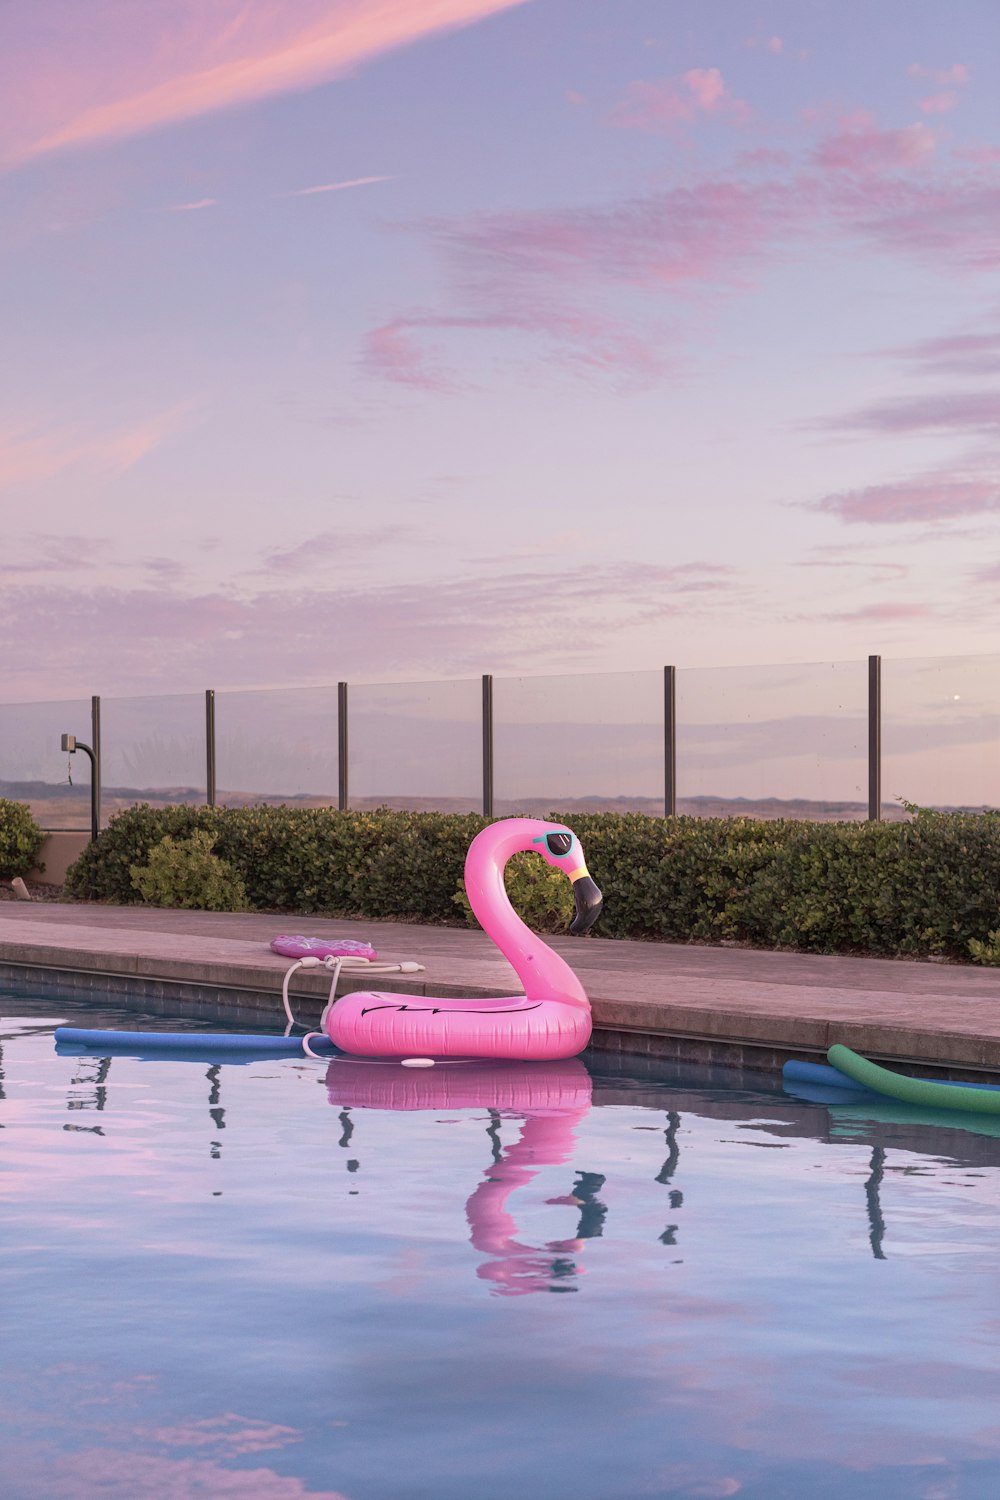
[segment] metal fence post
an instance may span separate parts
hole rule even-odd
[[[483,781],[483,815],[490,818],[494,817],[494,765],[493,712],[493,676],[485,673],[482,678],[482,759]]]
[[[881,655],[870,655],[868,659],[868,821],[881,821]]]
[[[338,682],[338,810],[347,810],[349,793],[348,768],[348,682]]]
[[[101,768],[101,721],[100,696],[94,695],[91,700],[91,732],[92,746],[91,817],[92,839],[97,839],[101,826],[101,801],[102,791]]]
[[[208,688],[205,692],[206,728],[205,734],[206,752],[206,799],[208,807],[214,807],[216,803],[216,752],[215,721],[215,691]]]
[[[676,669],[674,665],[664,666],[664,817],[672,817],[676,815]]]

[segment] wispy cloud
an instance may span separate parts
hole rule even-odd
[[[69,468],[87,475],[124,473],[161,444],[177,424],[181,409],[172,408],[131,427],[95,435],[82,426],[16,429],[0,430],[0,489],[42,483]]]
[[[430,353],[413,337],[412,330],[419,328],[425,329],[454,322],[443,317],[437,321],[432,317],[418,319],[399,317],[369,331],[359,361],[362,369],[371,376],[416,389],[441,394],[452,394],[467,384],[446,372]]]
[[[597,373],[610,376],[625,384],[644,384],[664,374],[675,362],[674,357],[605,314],[581,310],[564,294],[561,299],[534,295],[525,287],[517,297],[500,286],[484,286],[478,296],[470,286],[464,294],[471,310],[466,313],[436,313],[432,311],[400,316],[368,333],[359,363],[368,375],[443,395],[470,389],[470,381],[447,369],[438,350],[428,350],[420,338],[421,333],[491,332],[499,334],[518,332],[549,341],[551,359],[582,374]]]
[[[970,390],[962,392],[944,392],[879,401],[813,425],[836,431],[863,431],[889,434],[950,432],[993,436],[1000,434],[1000,392]]]
[[[230,1467],[211,1459],[167,1457],[97,1444],[76,1449],[69,1457],[44,1458],[27,1454],[19,1458],[19,1474],[25,1477],[32,1494],[46,1494],[52,1500],[183,1500],[187,1497],[212,1496],[244,1500],[348,1500],[341,1492],[313,1489],[297,1477],[288,1477],[269,1467]]]
[[[154,6],[141,32],[119,27],[115,9],[104,0],[97,0],[80,23],[88,32],[80,37],[71,23],[55,32],[47,54],[32,53],[31,84],[34,101],[29,115],[38,133],[21,141],[7,164],[26,161],[56,151],[93,146],[275,95],[316,86],[340,76],[367,59],[434,34],[472,24],[526,0],[404,0],[329,0],[305,5],[301,0],[265,0],[243,25],[234,25],[231,6],[207,0],[196,25],[179,29],[172,7]],[[75,69],[71,97],[77,106],[68,112],[58,80]],[[106,55],[90,56],[85,47],[101,36]],[[133,76],[145,79],[142,88],[126,92],[121,84]],[[92,87],[79,73],[92,66]],[[16,83],[17,58],[11,58],[12,83]],[[118,97],[107,97],[116,82]]]
[[[21,576],[68,572],[73,573],[92,571],[111,543],[107,537],[98,538],[69,534],[61,536],[29,534],[22,539],[19,549],[11,557],[9,540],[4,555],[0,561],[0,579]]]
[[[948,270],[951,274],[995,271],[1000,256],[1000,189],[986,161],[979,173],[960,175],[953,169],[944,175],[918,181],[897,177],[889,191],[877,176],[868,181],[847,184],[834,205],[840,227],[887,252]]]
[[[297,575],[309,570],[321,569],[329,572],[331,578],[339,576],[337,570],[338,562],[348,566],[356,562],[359,557],[377,554],[379,549],[405,543],[411,546],[420,542],[419,533],[400,523],[361,531],[342,530],[321,532],[292,547],[274,549],[268,552],[259,571],[276,575]]]
[[[861,606],[855,609],[828,613],[818,617],[829,621],[838,623],[871,622],[889,624],[931,617],[935,611],[930,605],[921,603],[899,602],[886,601]]]
[[[890,579],[900,579],[908,577],[911,571],[909,566],[901,562],[881,561],[868,555],[867,550],[861,553],[855,545],[819,544],[810,549],[813,555],[796,560],[796,567],[805,567],[847,570],[866,573],[872,581],[884,582]]]
[[[717,68],[697,68],[659,82],[636,80],[629,84],[624,97],[607,115],[607,123],[618,128],[669,132],[686,123],[708,116],[741,123],[749,118],[749,109],[745,102],[732,95]]]
[[[211,679],[233,683],[298,682],[315,675],[314,662],[329,663],[330,681],[347,672],[385,677],[387,673],[464,675],[481,672],[486,661],[496,670],[520,667],[525,650],[555,671],[591,661],[619,632],[663,626],[663,622],[746,608],[747,586],[743,577],[701,563],[677,567],[619,562],[479,573],[381,586],[340,574],[325,586],[196,592],[171,586],[91,589],[71,586],[12,585],[0,591],[0,690],[12,698],[28,693],[41,672],[53,696],[80,681],[113,680],[119,692]]]
[[[385,182],[393,180],[392,176],[386,175],[373,175],[358,178],[307,187],[293,191],[287,196],[309,196],[341,191],[367,185]]]
[[[170,211],[175,212],[188,212],[197,211],[216,206],[218,201],[214,198],[203,198],[198,200],[170,205]]]
[[[630,325],[634,309],[616,319],[609,312],[619,291],[625,300],[636,291],[658,294],[682,316],[695,290],[703,308],[751,287],[766,269],[819,243],[837,243],[845,253],[860,246],[932,265],[950,275],[992,271],[1000,258],[1000,190],[988,165],[958,167],[953,153],[938,160],[939,139],[924,122],[886,129],[867,111],[841,117],[803,156],[769,149],[739,153],[731,171],[616,202],[428,221],[417,227],[437,250],[445,277],[441,311],[429,307],[387,318],[371,333],[363,360],[369,373],[433,392],[460,389],[463,382],[445,372],[438,351],[424,352],[422,331],[516,329],[551,339],[549,358],[648,384],[683,365],[676,338]],[[645,107],[660,108],[665,122],[722,106],[724,84],[704,69],[684,93],[644,85],[616,122],[640,125]],[[873,426],[904,428],[920,414],[889,409],[869,417]],[[959,399],[950,397],[951,409],[937,414],[944,425],[960,424]]]
[[[221,1415],[195,1419],[170,1427],[153,1427],[143,1430],[143,1437],[163,1446],[193,1449],[214,1448],[218,1457],[235,1457],[282,1448],[302,1440],[302,1430],[228,1412]]]
[[[968,80],[971,72],[966,64],[954,63],[943,69],[928,67],[919,63],[912,63],[907,69],[908,75],[921,80],[930,80],[940,86],[965,84]]]
[[[848,523],[892,525],[943,521],[1000,510],[1000,479],[993,477],[963,479],[941,476],[865,487],[855,490],[829,494],[812,504],[809,508],[835,516]]]
[[[952,91],[940,91],[925,97],[919,101],[919,109],[926,114],[942,114],[950,112],[956,107],[958,100],[957,94]]]
[[[923,374],[972,374],[977,375],[1000,374],[1000,329],[985,332],[950,334],[920,341],[883,352],[902,360]]]
[[[843,121],[839,129],[820,143],[814,153],[814,162],[825,171],[868,177],[911,170],[927,163],[935,150],[936,139],[931,129],[920,121],[901,129],[880,129],[869,113],[861,111]]]
[[[431,233],[452,267],[455,281],[478,299],[493,293],[512,301],[515,290],[535,285],[534,301],[553,285],[587,287],[602,283],[651,290],[685,290],[691,283],[746,284],[753,268],[801,229],[806,210],[801,197],[785,184],[709,180],[600,208],[584,208],[552,212],[494,214],[430,225]]]

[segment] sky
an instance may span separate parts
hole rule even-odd
[[[0,702],[315,683],[586,672],[989,653],[996,649],[1000,602],[1000,102],[994,82],[1000,19],[994,0],[786,0],[145,0],[41,0],[0,14]]]

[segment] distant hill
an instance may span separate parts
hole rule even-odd
[[[822,822],[861,821],[867,817],[867,802],[703,796],[677,799],[679,815],[710,818],[743,817],[766,820],[781,819]],[[0,797],[29,803],[37,820],[47,827],[65,826],[69,816],[85,827],[89,819],[89,781],[77,785],[36,781],[0,781]],[[496,798],[494,811],[501,816],[521,814],[543,817],[555,811],[571,817],[573,813],[632,812],[661,817],[663,802],[652,798],[604,797],[596,793],[585,797],[531,797],[516,799]],[[151,789],[105,786],[102,790],[103,817],[143,801],[153,805],[202,804],[205,796],[201,788],[175,787]],[[352,809],[369,810],[382,806],[419,811],[466,812],[478,810],[466,799],[451,797],[427,797],[372,796],[351,799]],[[336,806],[336,794],[272,794],[225,790],[218,792],[219,805],[242,806],[264,803],[303,807]],[[882,804],[882,818],[887,821],[906,821],[909,815],[897,802]],[[951,804],[940,810],[983,812],[982,805]]]

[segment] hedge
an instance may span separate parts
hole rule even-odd
[[[606,903],[597,930],[603,936],[710,942],[723,940],[825,953],[847,952],[996,961],[1000,923],[1000,814],[919,812],[910,823],[813,823],[738,819],[654,818],[638,814],[552,815],[575,830]],[[128,903],[137,901],[129,867],[148,862],[150,850],[166,835],[186,839],[198,828],[215,835],[215,851],[242,878],[252,909],[454,924],[462,916],[454,900],[469,842],[488,821],[481,816],[379,810],[361,812],[262,806],[228,809],[140,806],[120,813],[72,867],[66,881],[70,895]]]

